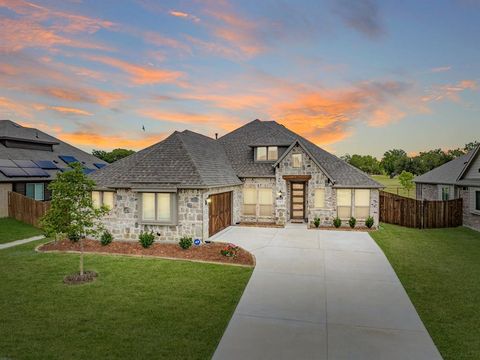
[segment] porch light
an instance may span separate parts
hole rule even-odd
[[[282,198],[283,196],[283,192],[281,190],[277,193],[277,197],[279,198]]]
[[[210,197],[206,199],[205,204],[207,205],[211,203],[211,198]]]

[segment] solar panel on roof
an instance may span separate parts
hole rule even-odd
[[[71,156],[59,155],[59,158],[64,161],[64,162],[68,164],[78,162],[80,161],[78,160],[73,156]]]
[[[0,167],[0,172],[2,172],[5,176],[10,177],[28,177],[28,175],[23,169],[16,167]]]
[[[48,177],[50,176],[47,172],[42,169],[38,168],[25,168],[21,169],[24,170],[27,174],[28,176],[33,177]]]
[[[13,161],[18,167],[25,168],[38,168],[38,165],[33,162],[34,161],[28,160],[13,160]]]
[[[8,159],[0,159],[0,167],[17,167],[17,165],[12,161]]]
[[[58,169],[58,167],[52,161],[48,160],[36,160],[34,161],[40,168],[45,169]]]
[[[98,168],[99,169],[100,169],[106,166],[106,164],[100,163],[94,163],[94,166]]]

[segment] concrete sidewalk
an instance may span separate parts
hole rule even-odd
[[[214,355],[214,359],[422,359],[442,359],[391,266],[380,249],[367,233],[334,231],[307,230],[305,225],[292,225],[282,229],[242,227],[232,227],[217,235],[213,240],[236,243],[256,255],[257,265],[222,339]]]
[[[45,238],[45,236],[43,235],[40,235],[36,236],[25,239],[18,240],[10,242],[4,244],[0,244],[0,250],[12,247],[23,244],[38,240]]]

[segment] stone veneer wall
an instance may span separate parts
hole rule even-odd
[[[310,175],[311,179],[307,182],[306,191],[307,191],[305,215],[309,222],[313,222],[314,217],[317,216],[321,219],[321,225],[331,225],[333,219],[336,215],[336,191],[330,186],[325,186],[327,179],[326,175],[322,171],[308,155],[304,151],[301,147],[296,145],[279,164],[276,170],[276,194],[280,191],[285,194],[282,199],[276,199],[275,214],[275,220],[277,224],[284,224],[290,220],[290,182],[283,179],[283,175]],[[314,196],[316,188],[325,188],[325,208],[321,209],[314,208]],[[298,154],[302,154],[302,165],[299,169],[292,166],[292,154]]]
[[[241,213],[240,218],[242,222],[275,222],[275,200],[277,192],[275,191],[276,185],[275,178],[246,178],[242,180],[244,181],[243,188],[250,188],[261,189],[259,188],[267,189],[271,189],[273,193],[272,197],[274,200],[272,215],[270,216],[263,216],[243,215],[243,189],[240,193],[240,204],[239,213]],[[259,206],[257,203],[256,214],[259,214]]]
[[[480,231],[480,214],[473,213],[471,209],[473,202],[471,198],[471,188],[467,188],[464,191],[461,187],[459,191],[459,195],[463,200],[463,225],[470,228],[475,230]],[[480,187],[476,189],[480,191]]]
[[[435,184],[417,184],[416,187],[416,196],[417,200],[428,200],[432,201],[440,199],[439,198],[438,186]]]

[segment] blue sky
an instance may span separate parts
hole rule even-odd
[[[256,118],[278,121],[338,155],[349,153],[380,155],[393,146],[414,153],[432,148],[454,148],[480,138],[480,46],[480,1],[333,1],[86,1],[42,1],[0,0],[0,117],[37,127],[86,150],[122,147],[140,149],[160,140],[175,130],[191,129],[210,136],[221,135]]]

